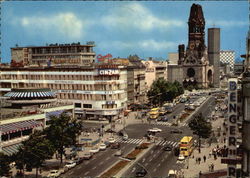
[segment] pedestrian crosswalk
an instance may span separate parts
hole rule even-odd
[[[118,137],[117,142],[123,143],[134,144],[138,145],[136,144],[141,144],[143,141],[143,139],[130,138],[126,140],[121,139],[123,138],[119,138]]]
[[[150,125],[157,125],[170,126],[172,125],[172,123],[166,122],[151,122]]]
[[[178,146],[178,142],[163,140],[160,141],[155,144],[161,146],[169,145],[167,146],[177,147]]]

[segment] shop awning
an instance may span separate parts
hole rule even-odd
[[[16,132],[25,130],[40,126],[42,126],[42,122],[31,120],[27,121],[24,121],[12,123],[8,124],[0,125],[0,130],[2,131],[2,135],[3,135]]]
[[[4,154],[9,155],[9,156],[17,152],[18,152],[18,148],[23,144],[19,143],[17,144],[16,144],[8,146],[2,148]]]

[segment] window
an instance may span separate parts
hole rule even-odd
[[[92,104],[83,104],[83,108],[92,108]]]
[[[81,108],[81,103],[75,103],[75,107],[77,108]]]

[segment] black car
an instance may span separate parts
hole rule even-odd
[[[117,133],[119,136],[123,136],[128,134],[124,131],[122,130]]]
[[[180,130],[174,129],[176,130],[171,130],[170,133],[182,134],[182,131]]]
[[[158,121],[167,122],[168,120],[169,119],[165,116],[163,116],[158,119],[156,120]]]
[[[108,129],[104,132],[111,133],[117,133],[115,131],[111,129]]]
[[[120,147],[120,143],[114,142],[116,143],[112,143],[111,145],[111,149],[119,149]]]
[[[171,151],[172,149],[172,147],[167,145],[162,149],[165,151]]]
[[[142,169],[136,172],[136,177],[142,177],[146,176],[147,172],[145,169]]]

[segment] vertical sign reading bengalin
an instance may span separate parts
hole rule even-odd
[[[235,160],[237,159],[237,152],[236,137],[237,119],[237,79],[235,78],[231,78],[233,79],[229,79],[228,88],[228,159]],[[227,173],[228,177],[236,177],[236,164],[229,163],[228,165],[228,169]]]

